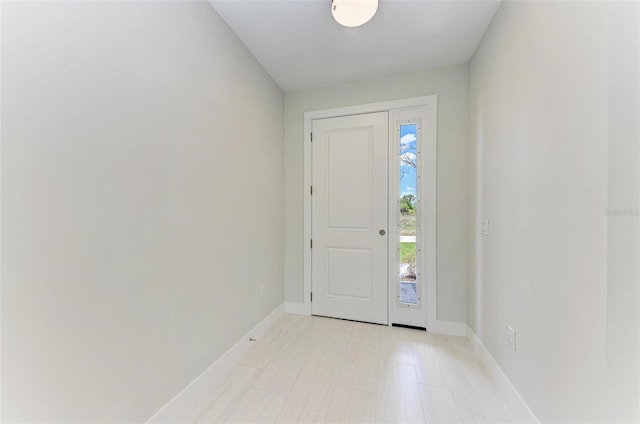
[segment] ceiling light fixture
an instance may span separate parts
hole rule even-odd
[[[332,0],[331,8],[334,19],[340,24],[346,27],[357,27],[363,25],[373,18],[378,8],[378,0]]]

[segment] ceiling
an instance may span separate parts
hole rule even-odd
[[[285,93],[333,85],[342,82],[377,76],[386,75],[465,63],[469,61],[499,5],[500,0],[448,0],[442,1],[420,0],[380,0],[378,11],[370,22],[358,28],[343,28],[332,19],[329,0],[210,0],[213,6]]]

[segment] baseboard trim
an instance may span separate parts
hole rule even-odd
[[[250,338],[258,339],[265,333],[267,329],[281,317],[285,309],[284,304],[281,304],[242,337],[227,351],[194,380],[149,419],[146,423],[179,423],[185,421],[185,417],[189,417],[197,407],[198,402],[202,399],[204,393],[230,374],[236,361],[242,357],[248,350],[250,346]]]
[[[520,422],[527,423],[540,423],[540,422],[512,383],[490,353],[483,344],[471,328],[467,324],[466,329],[466,337],[471,344],[475,352],[479,355],[492,378],[497,384],[501,394],[505,397],[505,399],[518,418]]]
[[[459,322],[439,320],[435,320],[432,324],[427,327],[427,331],[431,333],[440,334],[450,335],[455,336],[466,336],[466,329],[467,327],[465,323]]]
[[[311,314],[310,308],[306,304],[302,303],[292,302],[285,302],[285,312],[287,313],[299,315],[303,315],[310,316]]]

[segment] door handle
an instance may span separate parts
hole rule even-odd
[[[379,234],[382,236],[384,236],[386,232],[384,231],[386,230],[383,229],[379,230]]]

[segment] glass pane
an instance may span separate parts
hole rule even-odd
[[[401,196],[399,200],[400,216],[400,302],[407,304],[417,304],[417,278],[416,274],[417,232],[417,130],[417,124],[400,125],[400,190]]]

